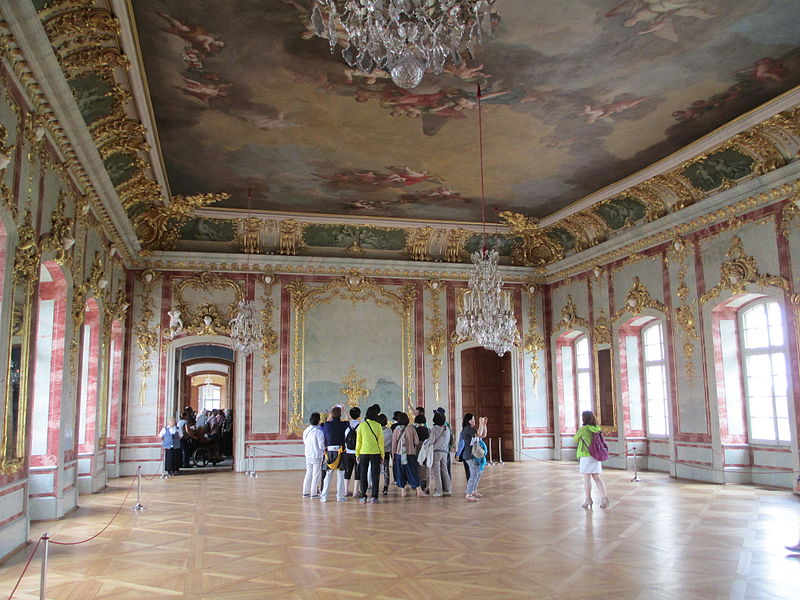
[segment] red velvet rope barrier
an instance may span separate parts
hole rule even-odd
[[[122,510],[133,487],[136,482],[136,477],[134,477],[128,490],[127,491],[123,500],[116,512],[108,523],[96,534],[84,540],[72,542],[61,542],[51,539],[50,543],[61,545],[79,545],[91,541],[103,533],[113,522]]]
[[[35,546],[33,550],[28,558],[22,571],[16,583],[9,596],[8,595],[8,600],[12,599],[17,589],[29,566],[41,542],[42,538],[40,537],[37,541]]]

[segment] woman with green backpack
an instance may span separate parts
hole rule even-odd
[[[595,434],[602,436],[601,429],[597,424],[595,414],[591,411],[583,411],[582,416],[582,427],[578,429],[573,439],[577,444],[577,457],[580,462],[580,472],[584,478],[585,501],[582,505],[583,508],[591,508],[593,503],[591,492],[593,479],[601,494],[600,508],[607,508],[609,504],[605,485],[600,476],[602,472],[602,462],[591,455],[590,450]]]

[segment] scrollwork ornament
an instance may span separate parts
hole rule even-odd
[[[229,198],[227,192],[217,194],[198,194],[191,196],[174,196],[168,205],[154,204],[133,219],[133,224],[145,250],[162,250],[171,248],[177,240],[181,227],[192,215],[196,209]]]
[[[681,264],[678,273],[678,285],[676,293],[680,301],[680,305],[675,310],[676,321],[682,330],[685,340],[683,346],[684,357],[686,362],[686,369],[687,376],[691,381],[695,375],[693,360],[695,347],[694,342],[700,339],[697,332],[695,313],[696,299],[688,303],[689,289],[686,280],[688,265],[686,260],[687,254],[685,251],[680,253]]]
[[[262,371],[263,393],[263,400],[264,404],[268,403],[270,399],[270,377],[273,370],[271,362],[271,357],[278,351],[279,345],[278,333],[274,330],[272,322],[273,318],[274,302],[270,296],[275,277],[271,271],[264,275],[260,281],[264,288],[264,307],[261,311],[262,319],[262,354],[263,362]]]
[[[525,351],[530,354],[530,367],[531,379],[534,386],[538,383],[540,368],[538,362],[538,353],[545,349],[545,341],[543,337],[539,332],[539,324],[536,315],[536,311],[534,299],[535,285],[531,283],[528,287],[529,298],[528,321],[527,332],[523,341]]]
[[[592,335],[593,344],[611,344],[612,340],[612,334],[609,320],[603,309],[601,309],[599,315],[596,317]]]
[[[653,309],[662,313],[668,318],[669,312],[666,306],[662,303],[652,298],[645,284],[641,282],[638,276],[633,278],[633,282],[622,307],[614,315],[614,321],[618,320],[622,315],[629,312],[635,315],[641,314],[644,309]]]
[[[15,285],[38,281],[41,250],[36,240],[36,234],[32,226],[32,215],[30,209],[26,209],[22,223],[18,229],[18,242],[15,250],[14,267],[14,271],[12,277],[13,284]]]
[[[539,226],[538,219],[509,211],[504,211],[499,214],[500,219],[510,228],[512,236],[519,237],[520,241],[516,242],[512,250],[512,263],[521,265],[541,267],[549,263],[561,260],[565,255],[564,247],[546,234],[546,231]]]
[[[56,251],[56,262],[61,265],[65,265],[69,263],[69,257],[68,252],[76,241],[72,235],[72,228],[73,220],[65,214],[66,206],[65,204],[66,194],[63,190],[59,192],[58,199],[51,215],[51,224],[50,231],[44,239],[41,244],[43,251]]]
[[[571,329],[577,325],[582,327],[588,331],[591,329],[589,322],[585,319],[577,316],[577,309],[572,296],[568,293],[566,303],[561,312],[561,319],[558,324],[559,327],[565,329]]]
[[[731,244],[726,253],[727,260],[723,262],[720,271],[720,282],[701,296],[700,303],[705,304],[709,301],[719,296],[722,291],[727,291],[734,296],[744,293],[748,285],[754,285],[758,287],[777,287],[785,291],[789,291],[789,282],[781,276],[774,276],[759,273],[755,258],[745,253],[742,241],[737,235],[731,239]]]
[[[434,401],[437,406],[440,404],[440,380],[443,363],[443,359],[442,355],[445,350],[446,338],[446,331],[443,324],[441,316],[441,309],[439,305],[439,296],[441,289],[441,281],[435,279],[428,282],[427,285],[431,293],[432,316],[428,318],[430,328],[430,332],[425,341],[425,347],[431,358],[431,372],[434,388]]]
[[[788,237],[790,231],[793,223],[800,218],[800,196],[796,195],[788,201],[782,210],[780,219],[779,232],[783,237]]]
[[[239,283],[218,273],[208,271],[204,271],[197,276],[173,281],[173,296],[176,310],[180,311],[184,325],[181,331],[183,335],[230,335],[230,322],[236,312],[239,301],[244,299],[244,290]],[[214,299],[199,303],[195,306],[190,306],[188,301],[184,298],[184,294],[187,289],[211,291],[232,291],[234,295],[233,301],[225,308],[218,305]]]
[[[155,284],[161,279],[160,273],[149,269],[141,273],[142,291],[140,298],[141,310],[138,324],[134,327],[134,335],[140,352],[138,372],[141,378],[141,384],[138,401],[140,405],[146,405],[148,384],[148,379],[152,371],[151,357],[153,352],[158,348],[159,338],[157,327],[151,324],[154,314],[154,308],[152,296]]]

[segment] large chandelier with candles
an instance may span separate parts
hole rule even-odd
[[[516,320],[511,307],[511,299],[509,292],[501,290],[503,282],[498,271],[498,251],[485,247],[472,253],[471,258],[475,268],[469,279],[469,288],[464,297],[463,313],[457,318],[456,333],[459,337],[475,340],[485,348],[494,351],[501,356],[513,348],[518,336]]]
[[[440,74],[448,60],[457,68],[462,62],[461,52],[466,49],[472,57],[477,49],[492,32],[492,8],[495,0],[313,0],[314,5],[311,15],[311,24],[317,36],[328,39],[332,53],[340,39],[345,47],[341,54],[349,66],[366,73],[379,69],[388,72],[398,87],[410,89],[419,85],[425,72]]]
[[[500,357],[513,348],[519,336],[513,311],[509,292],[502,290],[503,282],[498,269],[499,254],[496,249],[488,249],[486,230],[482,127],[481,90],[478,86],[479,143],[482,216],[484,230],[482,247],[470,256],[476,269],[471,273],[467,291],[464,296],[462,313],[458,316],[456,326],[456,335],[463,339],[473,339],[487,349],[495,351]]]

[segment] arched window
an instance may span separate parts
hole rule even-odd
[[[578,415],[585,411],[592,410],[592,406],[591,363],[589,355],[589,345],[588,336],[584,335],[576,340],[575,347],[576,385],[578,404]]]
[[[620,361],[622,377],[621,385],[625,410],[625,425],[629,434],[649,436],[667,436],[670,432],[669,389],[664,321],[656,316],[642,315],[631,319],[620,328]]]
[[[667,435],[669,431],[667,399],[667,384],[666,357],[662,324],[658,320],[642,328],[642,342],[643,350],[645,403],[647,415],[647,429],[649,435]]]
[[[788,405],[787,352],[782,311],[780,305],[774,299],[758,302],[741,310],[739,315],[740,325],[745,397],[750,439],[756,441],[791,442]]]
[[[579,425],[581,412],[587,410],[594,410],[593,386],[591,352],[588,335],[578,330],[570,330],[560,335],[557,341],[557,361],[558,387],[561,412],[561,423],[562,431],[574,431]]]

